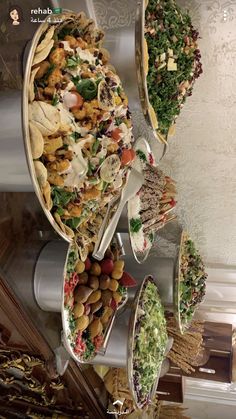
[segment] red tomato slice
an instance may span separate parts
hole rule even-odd
[[[111,138],[112,136],[113,140],[119,142],[120,140],[120,136],[122,132],[123,131],[118,128],[115,128],[111,133]]]
[[[124,149],[122,153],[121,160],[122,165],[127,165],[129,164],[134,160],[135,156],[135,151],[132,149]]]

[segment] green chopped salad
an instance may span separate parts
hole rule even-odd
[[[178,294],[179,305],[178,310],[180,315],[181,327],[183,330],[188,327],[198,306],[202,301],[205,295],[207,274],[205,271],[205,267],[201,257],[192,240],[185,233],[183,237],[183,242],[181,250],[179,287],[178,291],[179,295]]]
[[[148,276],[142,290],[142,291],[138,307],[138,314],[135,329],[135,335],[133,353],[133,380],[138,403],[139,407],[145,405],[148,401],[150,393],[157,377],[158,371],[161,366],[163,360],[168,338],[167,334],[166,323],[163,306],[162,306],[157,287],[153,281],[152,277]]]
[[[149,0],[145,14],[145,38],[147,42],[149,62],[147,81],[149,100],[156,114],[158,122],[158,131],[162,136],[166,137],[171,127],[179,114],[186,97],[191,95],[194,82],[199,77],[202,72],[201,55],[197,43],[200,34],[194,29],[188,12],[184,12],[179,8],[174,0]]]

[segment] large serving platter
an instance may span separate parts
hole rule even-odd
[[[137,394],[135,390],[134,377],[134,359],[135,333],[139,315],[139,305],[143,290],[148,280],[150,280],[150,276],[146,276],[142,282],[140,287],[136,294],[135,298],[132,305],[133,309],[131,313],[129,324],[128,345],[127,344],[128,351],[127,366],[127,370],[129,385],[130,390],[135,404],[138,409],[142,409],[148,406],[145,404],[141,404],[137,397]],[[156,372],[156,378],[153,384],[148,399],[149,397],[150,402],[155,396],[161,372],[161,364]],[[169,341],[167,341],[165,356],[169,351],[171,346]]]
[[[140,204],[139,192],[135,196],[128,201],[128,218],[129,234],[131,246],[133,253],[135,258],[138,263],[143,263],[147,258],[152,247],[152,243],[146,239],[143,233],[142,235],[142,229],[137,233],[132,233],[131,228],[130,221],[134,216],[134,212]],[[139,149],[146,157],[148,163],[156,167],[155,159],[154,155],[147,140],[141,136],[136,142],[134,146],[134,149],[136,153],[136,157],[133,163],[133,167],[142,174],[143,169],[143,165],[137,153]],[[141,241],[144,249],[143,251],[138,251],[138,246],[140,245],[139,241]]]
[[[82,98],[82,104],[79,108],[78,114],[90,112],[92,105],[96,107],[95,111],[99,114],[99,118],[93,125],[90,121],[90,128],[84,128],[84,126],[80,121],[80,116],[78,116],[79,122],[75,123],[75,119],[69,109],[73,109],[74,105],[64,109],[60,101],[63,97],[56,95],[58,101],[55,105],[50,98],[49,105],[47,96],[38,102],[34,100],[35,93],[32,97],[29,92],[29,87],[32,82],[33,74],[35,70],[32,71],[32,65],[40,64],[42,60],[38,61],[34,59],[41,53],[35,55],[36,48],[41,41],[41,37],[46,31],[50,27],[49,23],[52,23],[52,17],[48,16],[45,21],[38,29],[31,44],[25,69],[22,110],[23,124],[23,128],[27,160],[35,192],[44,211],[49,221],[58,234],[68,242],[72,242],[75,235],[79,236],[77,242],[81,241],[81,258],[86,259],[86,254],[91,243],[96,241],[99,228],[99,223],[97,219],[103,217],[106,211],[108,202],[114,198],[120,196],[126,180],[126,176],[129,170],[129,165],[134,153],[131,149],[132,135],[132,124],[130,120],[130,115],[127,104],[127,99],[121,85],[120,79],[108,64],[108,54],[104,48],[97,49],[97,55],[92,57],[96,62],[96,66],[90,71],[95,71],[95,76],[88,75],[88,82],[93,83],[97,90],[93,101],[98,103],[91,105],[92,101],[90,96],[85,99],[74,89],[78,87],[75,83],[79,83],[80,87],[86,85],[87,79],[83,79],[83,74],[75,77],[71,75],[69,67],[70,81],[65,83],[74,85],[71,91],[68,90],[69,96]],[[73,155],[66,163],[66,159],[60,161],[69,165],[69,169],[64,170],[50,169],[48,173],[46,167],[59,165],[61,155],[56,157],[55,164],[50,162],[55,160],[48,160],[50,156],[50,151],[45,151],[45,153],[33,158],[36,159],[43,157],[43,161],[36,162],[38,168],[44,172],[44,177],[46,172],[46,183],[40,188],[32,155],[32,150],[30,138],[29,119],[35,123],[33,112],[36,113],[36,108],[42,108],[40,112],[46,114],[45,106],[53,110],[59,120],[61,114],[64,119],[64,113],[72,115],[71,121],[69,125],[68,134],[62,133],[63,139],[63,146],[57,146],[64,154],[64,149],[68,150],[68,142],[64,143],[64,136],[69,143],[69,152]],[[59,193],[70,195],[69,199],[60,210],[60,214],[52,201],[52,189],[55,185],[59,185]],[[71,21],[78,19],[77,15],[70,11],[63,11],[61,15],[57,15],[57,20],[62,21],[66,20]],[[82,234],[77,234],[81,225],[83,230],[86,230],[85,224],[90,218],[91,211],[93,216],[90,227],[92,228],[91,238],[89,238],[89,232]],[[84,63],[88,63],[87,58],[83,55],[81,60],[79,56],[79,63],[76,68],[83,72],[83,67]],[[59,183],[53,179],[50,180],[50,170],[55,171],[57,178],[59,173],[62,176]],[[79,215],[72,214],[68,213],[68,202],[74,202],[72,206]],[[51,142],[51,138],[47,139],[49,134],[44,130],[46,132],[41,131],[41,136],[45,135],[49,145]],[[84,54],[80,47],[78,47],[79,53],[74,50],[75,58],[78,58],[76,54]],[[106,102],[104,106],[104,100],[107,99],[112,91],[109,106]],[[92,160],[100,161],[94,167],[91,163]],[[78,170],[82,171],[76,178],[72,178]],[[104,58],[94,59],[99,55],[98,51],[102,51],[101,56]],[[79,135],[70,139],[71,132]],[[66,218],[62,220],[60,216],[67,212]],[[61,119],[62,126],[67,127],[66,123]],[[66,62],[65,69],[72,65]],[[96,83],[91,81],[91,77],[95,77]],[[84,101],[86,106],[86,111],[82,108]],[[93,48],[93,53],[96,54],[96,48]],[[100,42],[95,40],[93,45],[97,46],[96,42]],[[86,154],[86,158],[82,155],[82,151]],[[60,197],[57,205],[61,205]],[[40,131],[43,123],[40,121]],[[98,155],[103,153],[103,159]],[[91,95],[87,87],[87,94]],[[89,141],[89,150],[86,148]],[[95,30],[94,29],[93,23],[91,31]],[[82,141],[77,141],[78,136]],[[88,125],[84,116],[84,122]],[[50,213],[52,208],[54,214]],[[80,81],[73,81],[78,78]],[[91,20],[86,19],[91,24]],[[29,105],[31,108],[31,113],[29,110]],[[104,127],[106,127],[100,129],[100,125]],[[79,134],[75,131],[79,129]],[[113,171],[118,176],[114,176]],[[69,160],[73,159],[72,164]],[[95,142],[96,148],[93,148]],[[83,130],[84,134],[80,135]],[[109,73],[109,77],[105,76]],[[111,85],[107,85],[110,81]],[[53,157],[55,159],[55,151]]]
[[[71,337],[71,331],[69,323],[69,312],[65,305],[66,293],[65,288],[67,273],[68,260],[70,253],[75,246],[61,240],[48,242],[41,250],[36,266],[34,276],[34,293],[36,301],[42,310],[49,312],[60,312],[62,321],[62,343],[68,353],[76,362],[84,364],[89,363],[98,356],[94,353],[92,358],[85,360],[80,356],[74,352]],[[123,294],[122,299],[117,306],[113,308],[113,312],[108,322],[103,330],[103,343],[97,352],[103,356],[106,351],[114,321],[120,310],[126,303],[128,298],[127,289]]]
[[[186,231],[182,231],[178,248],[178,253],[176,259],[175,270],[174,274],[173,295],[174,309],[174,313],[178,329],[183,334],[187,331],[189,327],[191,327],[191,318],[189,321],[183,322],[182,318],[181,317],[180,307],[181,301],[181,270],[182,260],[183,254],[184,244],[187,238],[189,238],[189,237]],[[198,305],[196,305],[195,310],[196,311],[198,307]],[[203,299],[201,302],[205,300]]]
[[[136,18],[135,23],[135,47],[136,67],[138,84],[140,101],[145,119],[148,124],[151,128],[156,139],[164,144],[163,154],[162,156],[163,158],[168,149],[168,145],[167,138],[164,138],[157,130],[155,126],[152,107],[150,103],[149,98],[147,84],[147,63],[148,57],[145,45],[145,35],[144,31],[145,25],[145,13],[147,1],[143,0],[139,0],[137,4]]]
[[[41,35],[46,31],[49,26],[47,20],[50,16],[45,19],[45,22],[38,27],[32,40],[29,48],[27,60],[25,66],[24,81],[23,85],[22,102],[22,126],[26,157],[29,170],[33,185],[34,191],[38,199],[42,209],[53,228],[62,238],[68,242],[71,242],[71,238],[61,230],[56,222],[49,209],[47,209],[45,203],[37,178],[33,161],[30,140],[29,125],[29,121],[28,92],[33,61],[35,51],[40,39]]]

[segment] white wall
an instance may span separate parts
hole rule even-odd
[[[186,400],[183,406],[189,409],[184,414],[192,419],[236,419],[236,407],[225,404],[218,404],[214,402],[207,402],[191,400]]]

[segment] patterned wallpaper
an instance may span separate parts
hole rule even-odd
[[[161,167],[171,174],[178,183],[178,215],[181,222],[188,230],[208,262],[236,265],[236,223],[235,219],[236,197],[236,105],[236,4],[235,0],[179,0],[179,4],[189,10],[194,24],[199,30],[201,35],[200,46],[204,68],[204,74],[196,83],[192,97],[188,99],[177,122],[175,138],[170,138],[170,150],[161,163]],[[95,0],[94,5],[98,23],[105,29],[117,27],[123,28],[133,24],[135,18],[136,6],[135,0],[125,2],[120,0]],[[147,128],[140,112],[134,111],[135,135],[146,134],[155,149],[159,150],[155,139]]]

